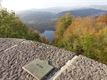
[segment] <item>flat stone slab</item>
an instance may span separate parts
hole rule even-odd
[[[93,60],[80,55],[80,56],[74,59],[72,63],[72,60],[69,61],[67,65],[68,65],[67,69],[66,69],[54,80],[107,80],[107,66],[105,64],[99,63],[98,62]]]
[[[52,66],[48,64],[48,61],[44,60],[37,59],[35,60],[34,60],[24,66],[23,69],[34,77],[39,80],[43,79],[48,73],[49,75],[49,72],[54,68]]]

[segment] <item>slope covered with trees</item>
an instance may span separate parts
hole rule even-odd
[[[39,34],[29,29],[22,23],[18,17],[16,17],[15,13],[11,11],[7,11],[6,9],[1,9],[0,12],[0,37],[5,38],[22,38],[27,39],[40,41],[40,37]]]
[[[54,44],[55,45],[59,47],[65,48],[65,49],[69,50],[74,51],[78,54],[82,54],[86,56],[94,59],[107,64],[107,15],[103,15],[94,17],[73,17],[69,15],[68,14],[66,18],[66,16],[61,17],[57,22],[56,26],[56,30]]]

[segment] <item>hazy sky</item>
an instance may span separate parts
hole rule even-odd
[[[16,11],[28,9],[34,8],[39,9],[43,8],[56,7],[75,7],[73,6],[78,7],[92,5],[107,5],[107,0],[3,0],[2,2],[2,6],[11,10],[15,10]]]

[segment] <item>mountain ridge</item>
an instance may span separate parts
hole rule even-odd
[[[55,27],[55,23],[59,17],[63,16],[64,14],[69,13],[73,15],[74,16],[78,17],[79,16],[83,17],[88,16],[96,16],[104,14],[107,14],[107,10],[96,9],[92,8],[82,8],[78,9],[72,10],[63,11],[59,13],[55,13],[44,11],[37,11],[33,10],[29,11],[31,10],[25,11],[24,11],[21,13],[17,13],[17,15],[22,21],[23,22],[27,25],[32,27],[40,31],[41,32],[45,31],[43,30],[49,30],[47,29],[51,30],[55,30],[54,25]]]
[[[107,11],[105,10],[96,9],[92,8],[86,8],[82,9],[78,9],[74,10],[66,11],[59,13],[61,16],[65,14],[65,13],[69,13],[73,15],[74,16],[97,16],[103,14],[107,14]]]

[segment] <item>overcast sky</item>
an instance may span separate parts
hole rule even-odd
[[[107,0],[3,0],[2,2],[2,6],[11,10],[15,10],[16,11],[29,9],[33,8],[38,9],[46,8],[55,7],[75,7],[73,6],[78,7],[92,5],[107,5]]]

